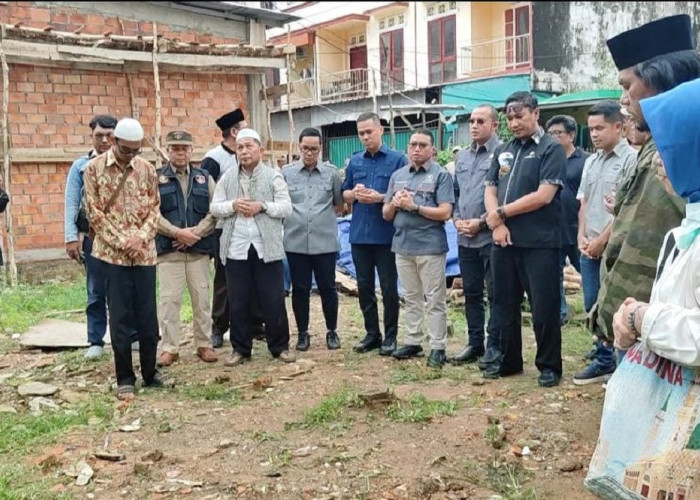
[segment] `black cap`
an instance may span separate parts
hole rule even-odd
[[[608,40],[607,45],[618,70],[626,69],[658,56],[674,52],[694,49],[690,15],[682,14],[656,20],[634,29],[622,33]]]
[[[230,128],[237,124],[245,119],[243,112],[238,108],[222,116],[216,120],[216,124],[222,131]]]

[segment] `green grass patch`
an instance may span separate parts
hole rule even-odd
[[[353,407],[358,407],[362,405],[357,393],[349,388],[344,388],[339,391],[328,396],[306,412],[301,423],[302,427],[308,429],[320,427],[325,427],[338,429],[347,428],[350,422],[349,416],[344,415],[344,410]]]
[[[70,428],[74,426],[87,425],[88,419],[95,417],[105,420],[111,419],[113,414],[113,406],[107,402],[107,396],[93,395],[88,403],[81,404],[70,409],[62,409],[54,411],[45,411],[40,415],[34,415],[27,413],[0,413],[0,457],[7,454],[15,456],[27,453],[31,448],[48,443],[63,434]]]
[[[403,384],[438,379],[442,378],[444,370],[438,370],[430,368],[410,362],[400,362],[395,364],[389,378],[389,383],[394,384]]]
[[[527,471],[520,463],[510,464],[500,464],[490,463],[487,468],[487,476],[491,487],[502,495],[505,500],[538,500],[538,495],[534,488],[525,488],[524,483],[528,481],[532,475],[531,471]]]
[[[7,332],[23,332],[46,317],[46,313],[52,312],[76,310],[85,307],[86,299],[86,287],[84,279],[77,282],[61,283],[54,282],[41,285],[27,285],[21,284],[13,288],[5,288],[0,294],[0,309],[2,313],[0,317],[0,331]],[[52,317],[60,317],[59,314]]]
[[[38,471],[38,467],[30,469],[17,463],[7,463],[5,464],[0,464],[0,499],[5,500],[24,500],[28,499],[37,500],[60,500],[73,498],[70,494],[65,492],[61,493],[52,492],[51,487],[63,481],[55,476],[44,476]]]
[[[213,383],[215,384],[196,384],[183,386],[178,390],[178,394],[189,399],[199,400],[224,402],[232,406],[238,404],[241,400],[240,394],[238,390],[227,386],[223,384]]]
[[[457,410],[457,403],[453,401],[439,401],[429,400],[421,394],[414,394],[406,401],[399,400],[392,404],[388,409],[388,415],[391,420],[398,422],[424,422],[429,421],[438,416],[451,416],[455,414]]]

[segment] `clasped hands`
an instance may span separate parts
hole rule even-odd
[[[512,245],[511,235],[508,228],[504,223],[503,219],[496,209],[487,214],[486,219],[485,219],[488,226],[492,231],[492,236],[494,244],[504,247]]]
[[[354,198],[360,203],[367,204],[371,204],[380,203],[384,200],[384,196],[375,190],[370,188],[366,188],[363,184],[356,184],[352,190]]]
[[[645,314],[649,306],[647,303],[638,301],[631,297],[627,297],[613,317],[614,348],[626,350],[636,343],[641,333],[641,326]],[[635,313],[634,321],[640,325],[638,329],[635,325],[636,333],[630,326],[629,319],[632,313]]]
[[[233,210],[239,214],[245,217],[252,217],[257,214],[261,212],[263,207],[262,202],[252,200],[246,197],[242,197],[237,199],[232,202]]]
[[[413,194],[411,191],[404,188],[394,194],[391,201],[391,205],[396,208],[406,211],[414,211],[417,206],[413,199]]]

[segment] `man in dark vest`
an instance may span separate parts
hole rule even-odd
[[[214,230],[216,222],[209,210],[215,187],[215,182],[206,170],[194,167],[190,163],[193,146],[192,135],[184,131],[173,131],[166,135],[166,146],[170,162],[158,171],[158,185],[161,202],[156,247],[158,258],[158,273],[160,289],[159,317],[163,342],[162,352],[158,360],[158,366],[168,366],[179,359],[180,331],[180,313],[183,290],[186,283],[192,303],[194,340],[197,355],[203,362],[216,362],[218,358],[213,350],[209,333],[211,329],[211,309],[209,303],[209,260],[215,249]]]

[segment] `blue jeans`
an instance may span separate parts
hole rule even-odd
[[[89,344],[103,346],[104,344],[103,338],[106,332],[107,321],[107,317],[105,281],[105,271],[103,261],[93,258],[91,254],[93,241],[85,235],[82,247],[85,260],[85,264],[87,283],[87,305],[86,309],[87,323],[87,335]]]
[[[581,255],[580,260],[580,266],[582,278],[582,283],[584,298],[584,306],[586,313],[591,310],[597,299],[598,293],[600,286],[600,269],[601,259],[591,259]]]
[[[560,312],[560,317],[562,320],[566,319],[568,312],[568,308],[565,296],[565,290],[563,281],[563,271],[566,265],[566,258],[568,257],[570,262],[579,273],[581,273],[580,260],[580,253],[576,245],[563,245],[560,251],[560,266],[561,270],[560,279],[560,295],[561,299]]]
[[[607,368],[616,366],[616,358],[613,346],[611,345],[607,345],[600,339],[595,341],[595,351],[592,357],[593,362],[595,362],[602,367]]]

